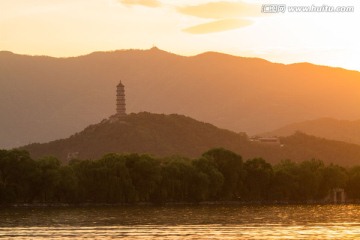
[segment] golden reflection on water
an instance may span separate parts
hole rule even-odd
[[[360,206],[354,205],[300,206],[222,206],[168,207],[154,208],[150,207],[116,208],[45,209],[14,209],[0,210],[0,239],[128,239],[186,239],[297,239],[360,239]]]
[[[19,227],[9,228],[0,228],[0,238],[23,239],[27,238],[36,239],[110,239],[118,238],[125,239],[208,239],[356,239],[360,237],[360,225],[353,223],[346,223],[346,224],[305,226],[291,226],[269,225],[258,226],[246,225],[231,225],[227,226],[219,225],[186,225],[174,226],[152,225],[120,226],[116,226],[110,227],[106,226],[90,227],[31,227],[23,228]]]

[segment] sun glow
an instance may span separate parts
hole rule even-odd
[[[212,1],[198,0],[194,1],[144,0],[58,0],[51,1],[41,0],[0,1],[0,50],[12,51],[16,53],[36,55],[48,55],[62,57],[86,54],[95,51],[135,48],[145,49],[155,45],[165,50],[183,55],[192,55],[207,51],[217,51],[237,55],[263,58],[277,62],[289,63],[306,61],[322,65],[327,65],[359,70],[360,52],[360,36],[354,28],[354,24],[360,20],[360,16],[357,10],[360,9],[360,2],[353,0],[348,1],[330,0],[325,4],[333,6],[354,6],[355,11],[348,13],[289,13],[261,13],[262,4],[280,3],[272,0],[262,1]],[[310,6],[318,3],[312,1],[284,0],[283,4],[297,6]]]

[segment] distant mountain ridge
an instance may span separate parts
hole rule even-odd
[[[288,136],[293,134],[298,131],[302,132],[307,134],[334,140],[357,144],[360,144],[360,120],[353,121],[343,120],[339,120],[331,118],[323,118],[307,121],[291,124],[275,130],[265,133],[258,135],[265,136]]]
[[[57,58],[42,56],[28,56],[15,54],[8,52],[0,52],[0,143],[0,148],[9,148],[36,142],[44,142],[66,137],[115,112],[115,88],[120,79],[124,83],[125,88],[128,112],[179,113],[230,130],[252,134],[268,131],[295,122],[327,116],[345,119],[360,119],[360,93],[360,73],[343,69],[320,66],[304,63],[287,65],[274,63],[259,58],[246,58],[211,52],[205,53],[190,57],[183,57],[154,48],[149,50],[124,50],[109,52],[97,52],[83,56],[67,58]]]
[[[68,138],[41,144],[31,144],[21,148],[28,150],[34,159],[46,156],[54,156],[65,162],[70,154],[81,159],[96,159],[108,153],[145,153],[160,157],[178,155],[190,158],[196,158],[206,151],[212,148],[225,148],[237,153],[246,159],[261,157],[272,163],[287,159],[295,161],[301,161],[313,159],[320,159],[328,163],[335,163],[343,166],[360,164],[360,146],[337,141],[332,141],[300,133],[281,138],[282,145],[265,144],[253,142],[245,135],[218,128],[210,124],[198,121],[191,118],[176,114],[167,115],[142,112],[128,115],[123,119],[117,121],[107,120],[89,126]]]

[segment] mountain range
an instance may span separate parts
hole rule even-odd
[[[303,63],[284,65],[256,58],[246,58],[211,52],[188,57],[176,55],[156,48],[146,50],[122,50],[110,52],[97,52],[82,56],[65,58],[56,58],[45,56],[26,56],[4,51],[0,53],[0,144],[0,148],[10,148],[37,142],[44,142],[67,137],[91,124],[98,122],[115,112],[115,92],[117,83],[121,80],[125,86],[128,113],[143,111],[168,114],[177,113],[236,132],[245,132],[250,135],[266,132],[296,122],[324,117],[347,119],[360,119],[360,93],[360,72]]]

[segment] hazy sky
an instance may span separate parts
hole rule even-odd
[[[334,0],[255,0],[251,1],[169,0],[0,0],[0,49],[22,54],[60,56],[74,56],[86,54],[91,52],[121,49],[147,49],[155,45],[164,50],[183,55],[193,55],[206,51],[215,51],[250,57],[260,57],[276,62],[288,63],[305,61],[323,65],[328,65],[360,70],[360,33],[358,26],[360,19],[360,1]],[[288,12],[275,14],[261,13],[262,5],[274,2],[290,6],[320,6],[324,4],[332,6],[354,6],[355,12],[349,13],[292,13]]]

